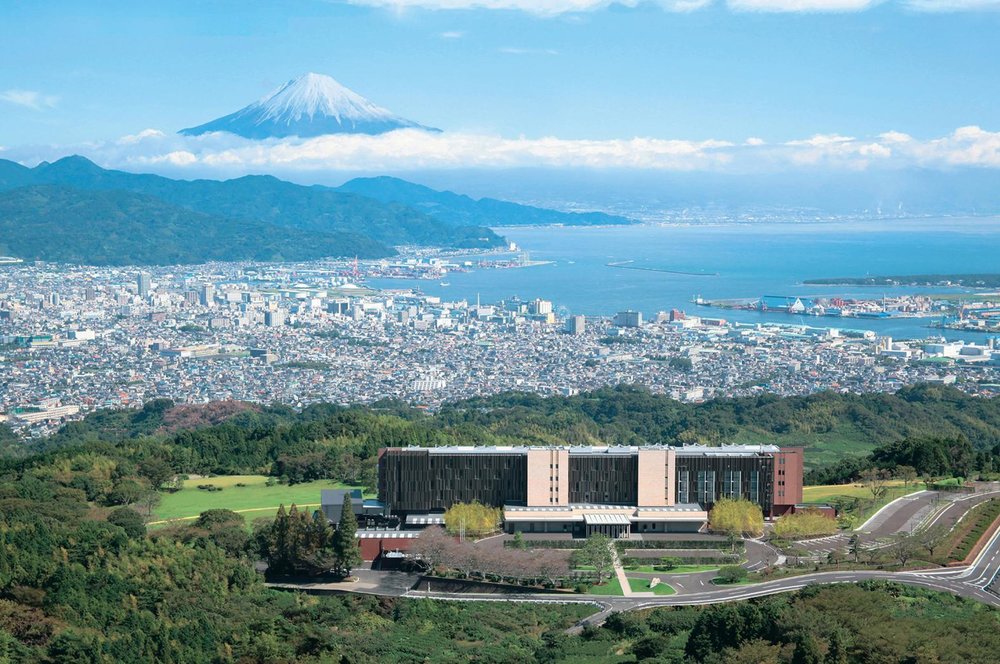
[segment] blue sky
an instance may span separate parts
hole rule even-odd
[[[636,7],[593,0],[358,0],[351,2],[286,0],[279,2],[5,2],[0,7],[0,144],[9,155],[30,160],[32,153],[110,141],[151,128],[168,134],[236,110],[288,79],[309,71],[325,73],[396,113],[462,136],[603,141],[635,138],[703,142],[786,144],[819,136],[857,139],[859,145],[892,131],[921,143],[945,139],[962,126],[979,128],[993,151],[1000,120],[1000,3],[992,0],[914,0],[920,4],[858,0],[731,0],[736,3],[689,1],[685,12],[668,3],[639,2]],[[802,6],[855,11],[795,11]],[[487,8],[524,6],[536,11]]]

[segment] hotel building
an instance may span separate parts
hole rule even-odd
[[[766,516],[779,516],[802,501],[803,449],[762,445],[742,446],[496,447],[387,448],[380,451],[378,470],[379,497],[389,510],[412,524],[439,523],[441,514],[455,503],[475,501],[502,509],[507,532],[567,533],[580,538],[597,532],[613,537],[627,537],[633,533],[697,532],[703,528],[712,505],[721,497],[745,498],[759,504]]]

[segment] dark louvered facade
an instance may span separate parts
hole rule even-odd
[[[720,498],[744,498],[760,505],[765,515],[771,512],[774,500],[773,482],[774,478],[773,466],[774,458],[769,455],[739,456],[709,455],[687,455],[677,454],[675,463],[676,483],[676,502],[681,503],[696,503],[709,509]]]
[[[637,485],[638,459],[635,454],[627,455],[586,455],[569,456],[569,503],[578,503],[612,505],[637,505]]]
[[[379,461],[378,474],[379,497],[396,515],[444,511],[455,503],[476,501],[493,506],[525,504],[527,495],[527,480],[526,459],[523,454],[511,453],[431,454],[428,450],[384,449]]]
[[[636,508],[631,522],[638,532],[666,532],[668,522],[686,528],[693,518],[684,516],[695,512],[706,513],[721,498],[744,498],[760,505],[765,515],[776,516],[786,512],[802,501],[802,449],[762,445],[734,445],[715,447],[700,446],[570,447],[483,447],[391,448],[380,451],[378,470],[379,497],[394,515],[414,517],[414,523],[427,523],[425,516],[443,512],[456,503],[477,501],[488,506],[510,508],[504,519],[543,522],[563,527],[565,519],[578,520],[591,513],[590,520],[603,528],[602,518],[619,519],[622,507]]]

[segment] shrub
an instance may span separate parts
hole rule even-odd
[[[721,567],[717,579],[717,583],[728,584],[732,584],[737,583],[746,579],[748,575],[748,571],[740,565],[729,565]]]
[[[710,528],[714,531],[732,535],[756,537],[763,533],[763,516],[760,506],[746,499],[735,499],[723,498],[714,504],[709,516]]]
[[[834,534],[838,529],[838,525],[835,520],[826,516],[818,510],[808,509],[803,511],[785,515],[778,520],[774,527],[774,534],[783,539],[796,539]]]
[[[107,518],[108,522],[124,529],[127,536],[131,539],[138,539],[146,536],[146,527],[143,519],[141,515],[133,509],[126,507],[122,507],[112,511]]]
[[[445,528],[449,534],[460,534],[463,530],[466,535],[474,537],[491,534],[498,530],[501,519],[501,509],[480,504],[477,500],[470,503],[456,503],[444,513]]]

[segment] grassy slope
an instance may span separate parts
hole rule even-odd
[[[876,446],[866,439],[862,433],[850,425],[842,424],[827,433],[798,433],[785,435],[775,434],[760,434],[744,430],[733,441],[742,444],[775,444],[781,446],[802,446],[806,448],[804,459],[806,469],[831,464],[847,456],[857,457],[869,454]]]
[[[650,590],[649,586],[650,580],[638,578],[628,578],[632,592],[639,593],[645,593],[652,592],[657,595],[669,595],[676,594],[674,588],[662,582]]]
[[[586,594],[594,595],[621,596],[623,594],[621,586],[616,576],[611,576],[613,577],[602,585],[592,585]]]
[[[867,487],[861,484],[848,484],[844,485],[827,485],[807,486],[803,488],[803,502],[827,502],[837,497],[861,498],[866,499],[871,498],[871,492]],[[904,487],[903,481],[890,481],[888,495],[892,496],[889,500],[923,489],[923,484],[911,483],[909,487]]]
[[[354,488],[334,481],[324,480],[292,485],[266,486],[267,477],[258,475],[242,475],[186,480],[182,489],[174,493],[163,494],[162,500],[155,512],[155,519],[152,524],[171,519],[195,519],[201,512],[211,509],[230,509],[245,514],[248,521],[261,517],[274,515],[281,504],[287,507],[294,502],[300,507],[315,507],[319,505],[321,489]],[[222,491],[213,492],[201,490],[196,486],[210,484],[221,487]],[[244,487],[236,487],[237,483],[248,485]]]

